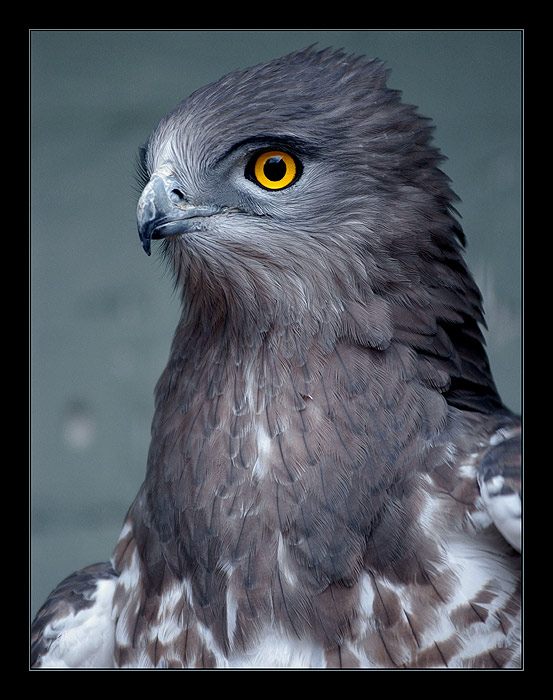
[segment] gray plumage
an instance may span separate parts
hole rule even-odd
[[[431,142],[432,126],[386,85],[388,69],[379,61],[308,49],[248,70],[237,71],[194,93],[168,114],[155,129],[142,153],[143,191],[138,207],[139,232],[146,253],[158,237],[182,296],[182,311],[165,370],[158,383],[146,478],[131,509],[111,561],[113,658],[115,667],[517,667],[520,663],[520,563],[516,505],[505,515],[501,495],[520,493],[520,420],[503,405],[492,378],[480,328],[484,321],[480,294],[463,258],[464,237],[453,208],[455,197],[440,167],[443,159]],[[37,667],[61,656],[44,651],[42,611],[36,621]],[[256,166],[268,151],[277,154],[260,180]],[[508,522],[509,545],[493,523]]]

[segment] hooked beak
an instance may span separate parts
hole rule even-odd
[[[218,206],[193,206],[188,203],[182,193],[182,189],[174,175],[168,168],[164,167],[155,172],[144,189],[137,205],[137,222],[139,235],[143,248],[147,255],[151,255],[151,240],[176,235],[182,235],[201,228],[200,222],[203,217],[210,216],[222,210]]]

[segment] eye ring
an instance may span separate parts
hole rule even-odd
[[[254,182],[264,188],[270,190],[281,190],[287,187],[297,180],[301,172],[301,165],[294,156],[286,152],[278,150],[268,150],[254,155],[248,164],[246,171],[246,175]]]

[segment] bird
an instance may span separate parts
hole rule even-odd
[[[484,342],[485,321],[482,296],[465,260],[466,240],[441,152],[433,143],[434,125],[387,83],[390,71],[385,61],[314,45],[248,68],[240,68],[193,92],[161,119],[139,152],[138,233],[146,254],[155,249],[169,267],[182,305],[167,364],[158,382],[145,477],[125,519],[110,560],[73,573],[55,589],[38,612],[31,628],[31,668],[401,669],[522,668],[521,522],[522,418],[504,405],[494,381]]]

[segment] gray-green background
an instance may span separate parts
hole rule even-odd
[[[274,31],[133,31],[69,31],[33,30],[30,34],[31,157],[30,319],[31,323],[31,614],[63,577],[79,567],[109,558],[126,512],[143,479],[153,410],[153,388],[166,360],[179,309],[162,261],[142,253],[135,227],[134,161],[136,153],[160,118],[191,91],[233,69],[261,62],[314,43],[385,59],[393,70],[389,83],[436,123],[435,141],[449,159],[444,166],[463,202],[458,206],[469,242],[467,256],[484,293],[489,327],[488,346],[496,379],[507,405],[520,411],[521,185],[521,34],[517,31],[434,30]]]

